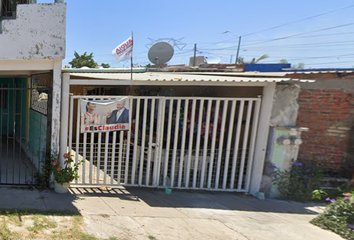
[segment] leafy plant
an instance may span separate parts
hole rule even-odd
[[[64,167],[59,166],[59,162],[55,161],[52,164],[52,171],[54,176],[54,180],[58,183],[61,184],[65,183],[69,183],[75,179],[75,180],[79,178],[79,176],[77,173],[79,166],[83,161],[80,161],[74,164],[73,155],[69,153],[65,153],[63,157],[64,157]]]
[[[330,203],[326,208],[324,212],[312,220],[311,223],[324,229],[330,230],[338,234],[344,238],[352,240],[354,237],[354,191],[352,190],[351,192],[347,192],[343,194],[343,196],[336,199],[332,199],[328,197],[325,199]]]
[[[52,162],[53,157],[47,156],[49,157],[43,157],[41,160],[41,169],[40,173],[36,174],[35,179],[35,185],[41,188],[47,188],[49,187],[50,179],[52,172]]]
[[[273,183],[277,185],[281,196],[281,198],[290,200],[299,201],[303,202],[311,200],[313,191],[320,188],[321,180],[323,177],[323,172],[321,168],[311,163],[302,163],[293,161],[293,163],[290,170],[286,170],[282,171],[276,168],[273,175]]]
[[[312,194],[311,198],[315,200],[321,200],[326,196],[328,195],[327,192],[326,192],[322,190],[314,190],[312,193]]]

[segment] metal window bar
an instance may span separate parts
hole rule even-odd
[[[0,19],[3,19],[16,18],[16,12],[18,3],[19,4],[29,4],[30,0],[1,0],[0,6],[1,4],[1,10]]]

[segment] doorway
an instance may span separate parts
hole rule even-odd
[[[46,155],[47,149],[47,145],[46,141],[49,127],[47,115],[48,109],[48,95],[50,91],[49,85],[51,77],[50,73],[44,74],[20,77],[0,77],[0,159],[0,184],[10,185],[13,184],[17,185],[34,184],[36,175],[40,172],[41,163]]]

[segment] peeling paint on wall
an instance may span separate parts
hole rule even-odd
[[[42,59],[65,59],[66,23],[66,3],[53,4],[28,4],[18,5],[17,10],[17,19],[2,20],[2,32],[0,35],[0,46],[7,46],[0,49],[0,60],[19,60]]]
[[[300,88],[298,85],[277,85],[273,103],[272,113],[271,117],[270,126],[295,126],[297,118],[299,106],[297,102],[298,96],[299,96]]]

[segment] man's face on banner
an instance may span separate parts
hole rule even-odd
[[[118,104],[116,106],[118,111],[122,109],[123,108],[125,104],[124,105],[124,101],[120,101],[116,103]]]

